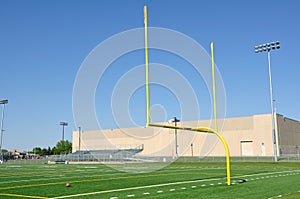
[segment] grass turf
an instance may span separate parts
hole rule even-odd
[[[232,185],[227,187],[225,175],[226,172],[225,163],[175,162],[169,165],[162,163],[135,163],[114,165],[113,168],[106,165],[36,165],[0,165],[0,198],[67,198],[68,196],[72,198],[78,197],[85,198],[197,198],[269,198],[273,197],[290,198],[299,198],[300,163],[295,162],[287,163],[280,162],[276,163],[233,162],[231,166],[232,178]],[[122,172],[115,168],[129,170],[136,173]],[[160,168],[151,172],[142,172],[150,170],[148,168]],[[72,187],[65,187],[65,183],[70,183]]]

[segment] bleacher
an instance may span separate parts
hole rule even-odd
[[[132,161],[133,157],[137,154],[143,151],[144,148],[142,144],[134,148],[116,149],[112,149],[92,150],[88,150],[76,151],[76,152],[64,155],[54,156],[52,157],[54,161],[61,160],[72,162],[117,162]]]

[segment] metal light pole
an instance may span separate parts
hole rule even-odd
[[[4,132],[3,128],[4,122],[4,118],[5,104],[9,103],[8,102],[8,100],[6,99],[4,100],[0,100],[0,104],[3,104],[2,115],[1,126],[1,130],[0,134],[1,132],[0,139],[0,146],[1,160],[3,161],[2,146],[3,130]]]
[[[79,141],[78,139],[79,143],[79,150],[78,151],[82,150],[81,149],[81,127],[78,127],[78,129],[79,135],[78,133]]]
[[[69,125],[68,124],[67,122],[60,122],[60,126],[61,124],[63,126],[62,133],[62,141],[64,141],[64,127]]]
[[[278,161],[277,156],[277,145],[275,127],[275,119],[274,112],[275,114],[273,95],[272,76],[271,71],[270,52],[271,50],[275,50],[280,48],[280,42],[278,41],[274,42],[272,42],[255,46],[255,53],[259,53],[265,51],[267,51],[268,55],[268,65],[269,75],[270,93],[270,102],[271,106],[272,122],[272,130],[274,153],[274,161],[276,162]]]
[[[177,158],[178,156],[178,145],[177,134],[177,130],[175,127],[175,152]],[[175,117],[170,120],[168,121],[170,122],[174,122],[175,126],[177,126],[177,122],[180,122],[180,120]]]

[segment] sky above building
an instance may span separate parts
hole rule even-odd
[[[195,42],[210,54],[210,43],[215,42],[215,60],[220,77],[217,88],[225,90],[218,102],[222,110],[222,117],[238,117],[259,114],[271,113],[267,53],[254,53],[254,46],[273,41],[280,41],[281,49],[271,51],[271,63],[274,99],[276,112],[292,119],[300,120],[300,95],[299,91],[300,79],[300,69],[298,61],[300,41],[300,24],[299,1],[260,0],[248,1],[200,1],[196,0],[186,1],[167,0],[163,1],[144,1],[138,0],[128,1],[100,0],[30,1],[0,0],[0,99],[8,99],[9,103],[5,107],[4,131],[2,148],[11,149],[30,150],[35,147],[53,147],[62,137],[62,126],[58,125],[62,121],[69,122],[65,129],[65,139],[72,140],[72,132],[80,126],[84,130],[91,130],[92,126],[79,123],[73,118],[86,116],[79,112],[85,108],[82,103],[78,113],[74,113],[76,84],[83,68],[88,65],[91,55],[99,49],[114,53],[126,45],[135,44],[135,39],[127,40],[119,37],[128,33],[137,34],[136,41],[144,37],[142,30],[144,26],[143,9],[144,5],[148,6],[148,26],[157,28],[149,38],[149,43],[168,41],[168,35],[173,31]],[[193,68],[192,62],[171,51],[155,48],[149,50],[149,62],[154,66],[150,70],[150,81],[155,79],[154,83],[150,85],[152,110],[155,114],[154,122],[165,121],[175,116],[183,120],[212,119],[212,106],[209,82]],[[88,96],[83,92],[80,97],[94,98],[92,105],[99,127],[103,129],[143,126],[146,121],[145,112],[145,93],[143,84],[145,56],[143,49],[132,49],[132,51],[119,55],[105,66],[101,65],[104,71],[96,80],[93,96]],[[173,39],[166,49],[181,47],[185,49],[185,41]],[[121,38],[120,46],[115,44],[107,48],[101,44],[109,43],[111,38]],[[97,55],[99,63],[107,58],[105,53]],[[158,32],[162,29],[169,33],[160,38]],[[191,48],[187,54],[198,53]],[[87,74],[83,80],[92,82]],[[185,99],[191,99],[188,103]]]

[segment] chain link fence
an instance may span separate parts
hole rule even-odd
[[[225,157],[215,157],[211,156],[199,157],[188,157],[186,156],[177,158],[168,156],[142,156],[138,154],[143,150],[143,145],[133,146],[135,147],[129,147],[124,145],[118,149],[107,148],[102,150],[78,151],[74,153],[58,155],[44,156],[40,157],[40,159],[23,159],[9,160],[4,162],[4,164],[40,164],[59,163],[63,164],[68,163],[87,163],[85,164],[94,163],[114,163],[137,162],[174,162],[172,161],[181,162],[225,162]],[[280,147],[279,145],[280,155],[278,158],[279,162],[300,162],[300,149],[298,146],[282,145]],[[274,162],[274,156],[231,156],[230,158],[231,162]]]

